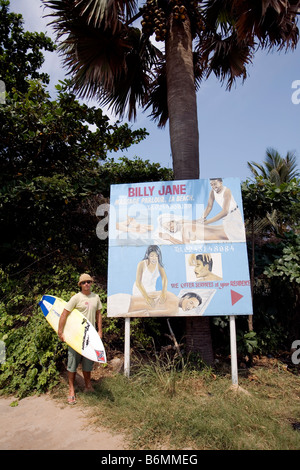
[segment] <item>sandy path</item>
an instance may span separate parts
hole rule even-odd
[[[46,395],[23,398],[18,402],[18,406],[13,407],[9,405],[15,400],[12,398],[0,398],[0,450],[124,450],[124,437],[121,435],[114,435],[105,430],[91,427],[88,420],[87,411],[78,404],[72,406],[62,404]]]

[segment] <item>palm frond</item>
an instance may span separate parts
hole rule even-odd
[[[169,116],[168,112],[167,93],[166,63],[164,62],[160,62],[157,67],[155,73],[155,78],[152,82],[150,87],[148,100],[147,104],[146,109],[152,108],[152,111],[150,115],[151,119],[158,122],[158,127],[163,128],[166,124],[168,120]]]
[[[246,67],[252,60],[253,55],[258,46],[262,48],[292,49],[296,47],[299,39],[299,32],[297,24],[300,5],[300,0],[253,0],[249,1],[245,0],[206,0],[203,4],[203,16],[205,23],[205,31],[199,47],[203,54],[204,64],[207,68],[207,76],[213,71],[221,81],[227,80],[227,89],[231,88],[237,77],[242,77],[243,81],[247,76]]]
[[[120,20],[124,21],[128,21],[137,11],[137,0],[79,0],[78,5],[81,9],[83,15],[88,14],[88,23],[92,24],[96,27],[100,25],[104,22],[106,25],[110,24],[110,28],[112,23],[116,24]]]
[[[291,180],[295,178],[299,178],[300,176],[300,172],[297,167],[297,157],[295,152],[292,152],[288,151],[286,157],[286,163],[289,169],[289,179]]]
[[[53,24],[60,39],[59,51],[63,57],[64,64],[70,76],[74,91],[82,98],[94,98],[102,104],[110,104],[116,113],[123,117],[126,109],[130,118],[135,117],[138,104],[144,105],[150,80],[150,70],[160,53],[157,48],[151,45],[149,39],[142,36],[139,30],[129,26],[124,19],[135,12],[136,5],[133,0],[43,0],[46,5],[53,8],[50,16],[55,17]]]
[[[217,33],[210,35],[203,40],[199,46],[199,51],[202,58],[202,66],[205,71],[206,76],[209,76],[212,72],[223,82],[227,81],[227,88],[230,90],[237,78],[242,78],[244,81],[247,77],[246,65],[251,63],[253,53],[246,42],[237,41],[237,35],[233,32],[232,34],[224,39]]]
[[[275,46],[279,49],[287,48],[293,48],[297,45],[299,37],[299,31],[297,25],[297,15],[300,5],[300,1],[274,0],[252,0],[250,3],[243,0],[232,0],[232,11],[237,20],[235,26],[239,38],[243,39],[247,38],[248,42],[250,41],[254,44],[256,39],[258,39],[260,46],[271,49]]]
[[[129,21],[138,10],[138,0],[41,0],[45,6],[54,12],[46,16],[56,17],[52,24],[56,30],[65,29],[63,23],[69,19],[70,20],[80,16],[84,18],[85,23],[97,27],[101,26],[103,28],[109,27],[113,31],[117,30],[121,22]]]
[[[267,174],[265,168],[261,165],[252,161],[253,162],[247,162],[247,164],[251,172],[255,178],[259,176],[263,176],[264,179],[267,179]]]
[[[118,32],[105,28],[98,27],[98,28],[86,24],[81,17],[71,22],[68,27],[69,32],[68,37],[63,40],[59,47],[59,51],[63,57],[65,67],[71,76],[76,89],[81,97],[86,98],[91,98],[99,86],[107,87],[122,74],[126,68],[126,55],[130,52],[131,47],[127,39],[127,32],[120,27]]]
[[[247,234],[249,235],[253,235],[257,236],[261,235],[265,232],[267,228],[273,228],[277,233],[279,229],[278,220],[278,214],[276,210],[273,210],[272,213],[267,213],[265,217],[258,217],[253,220],[247,220],[245,224]]]
[[[295,152],[288,151],[285,158],[281,156],[277,150],[272,148],[267,148],[266,153],[266,157],[262,164],[260,164],[253,162],[248,162],[248,166],[251,172],[255,177],[262,176],[264,179],[269,180],[274,183],[278,186],[282,183],[291,181],[293,178],[297,178],[300,174],[297,168],[297,161]]]
[[[126,67],[124,67],[118,77],[114,77],[109,86],[101,88],[98,96],[101,103],[105,105],[109,105],[113,111],[122,118],[126,112],[129,119],[135,119],[138,106],[146,106],[149,96],[149,90],[152,79],[151,67],[157,62],[160,55],[160,51],[156,47],[152,45],[148,38],[143,37],[137,28],[130,28],[127,39],[131,47],[130,51],[126,54]]]

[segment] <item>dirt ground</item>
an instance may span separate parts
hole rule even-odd
[[[15,400],[12,398],[0,398],[0,414],[1,418],[0,437],[0,450],[123,450],[124,446],[123,435],[114,435],[105,430],[93,428],[90,424],[85,410],[77,404],[73,406],[61,404],[46,395],[23,398],[18,402],[18,406],[9,406]]]
[[[0,397],[0,450],[126,450],[124,435],[118,434],[113,434],[104,429],[93,427],[88,415],[89,411],[78,403],[74,405],[69,405],[60,400],[53,399],[50,395],[40,395],[17,400],[13,397]],[[81,378],[78,373],[77,380],[78,388],[82,388]]]

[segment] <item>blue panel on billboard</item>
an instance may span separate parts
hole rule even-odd
[[[251,293],[240,183],[238,178],[214,179],[111,185],[109,230],[108,302],[107,306],[108,316],[133,317],[178,316],[248,315],[252,313]]]

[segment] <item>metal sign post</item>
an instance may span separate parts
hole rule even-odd
[[[129,378],[130,372],[130,318],[125,318],[125,335],[124,354],[124,375]]]
[[[237,357],[236,336],[235,316],[231,315],[230,318],[230,340],[231,360],[231,364],[232,384],[234,385],[238,385],[238,376]]]

